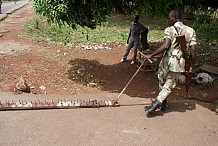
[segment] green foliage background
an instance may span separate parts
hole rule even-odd
[[[47,17],[48,21],[55,23],[60,26],[67,24],[73,28],[77,25],[84,27],[86,26],[90,28],[95,28],[97,24],[99,24],[106,21],[106,17],[113,13],[117,13],[127,15],[125,14],[140,13],[145,13],[154,16],[166,15],[170,9],[175,8],[179,8],[183,9],[187,5],[198,8],[198,7],[202,7],[202,8],[210,6],[211,7],[217,7],[217,3],[216,0],[170,0],[130,0],[32,0],[34,5],[34,10],[39,14],[43,16]]]
[[[28,20],[25,24],[25,28],[27,33],[32,36],[39,41],[45,41],[57,43],[62,44],[68,44],[66,43],[74,44],[81,43],[81,42],[85,43],[100,42],[108,42],[106,41],[113,42],[126,43],[126,40],[128,36],[129,30],[129,26],[130,22],[134,20],[134,15],[127,16],[115,14],[111,15],[111,17],[107,17],[105,22],[100,25],[97,25],[95,30],[87,27],[82,27],[78,25],[77,24],[76,29],[72,29],[69,25],[65,25],[65,27],[59,27],[53,24],[48,24],[46,20],[46,18],[39,16],[33,19]],[[166,20],[162,18],[153,18],[145,16],[142,16],[140,20],[141,24],[142,23],[149,28],[149,32],[148,37],[150,42],[158,42],[162,40],[163,29],[166,27]]]

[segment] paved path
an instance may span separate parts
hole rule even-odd
[[[19,1],[15,2],[17,3],[13,2],[9,2],[5,3],[3,1],[1,8],[2,14],[0,14],[0,21],[6,18],[8,14],[10,14],[29,3],[29,0],[23,0]]]
[[[67,109],[40,110],[0,111],[0,138],[1,136],[0,145],[15,146],[33,146],[37,145],[44,146],[53,145],[57,146],[62,145],[68,146],[77,145],[94,146],[98,145],[109,146],[114,145],[118,146],[133,145],[140,146],[144,145],[159,146],[167,146],[171,145],[178,146],[196,146],[217,145],[218,141],[218,117],[215,113],[204,107],[192,101],[170,102],[171,109],[167,113],[157,112],[157,114],[150,118],[146,117],[144,110],[144,105],[150,104],[150,100],[136,97],[130,97],[124,94],[120,99],[121,107],[93,108]],[[71,96],[51,95],[37,95],[29,94],[15,95],[12,93],[1,92],[0,101],[10,100],[17,101],[21,100],[25,101],[38,100],[56,100],[60,99],[71,100],[77,99],[82,100],[92,99],[103,100],[111,100],[116,98],[119,94],[111,93],[103,93],[87,95],[75,95]]]

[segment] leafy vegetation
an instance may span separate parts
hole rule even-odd
[[[134,15],[127,16],[115,14],[111,15],[111,17],[107,17],[105,22],[100,25],[97,25],[96,29],[91,29],[87,27],[82,27],[77,24],[76,29],[72,29],[69,25],[65,25],[65,27],[59,27],[53,24],[47,23],[46,18],[42,17],[37,17],[26,22],[26,31],[35,38],[40,41],[45,40],[53,42],[65,44],[69,43],[92,42],[99,42],[106,41],[126,43],[127,38],[129,30],[129,23],[134,19]],[[203,39],[206,38],[211,40],[217,42],[218,35],[217,31],[218,31],[217,19],[211,19],[212,13],[207,14],[207,13],[196,13],[192,20],[194,21],[187,20],[184,22],[192,26],[196,31],[199,39]],[[157,18],[150,17],[146,15],[142,15],[140,21],[142,23],[149,28],[148,38],[150,42],[158,42],[162,40],[163,29],[167,26],[166,19],[162,17]]]
[[[202,38],[206,37],[212,40],[213,41],[214,41],[218,42],[218,19],[214,19],[212,18],[214,10],[207,10],[207,11],[199,13],[197,13],[196,12],[194,21],[193,26],[198,33],[199,31],[200,37],[201,38]]]
[[[41,14],[43,16],[47,17],[47,20],[56,24],[60,26],[67,24],[73,28],[76,28],[77,25],[84,27],[94,28],[101,23],[106,21],[106,17],[114,13],[124,14],[131,14],[137,13],[141,14],[145,13],[154,16],[166,15],[170,9],[175,8],[182,8],[182,9],[186,6],[197,8],[201,7],[202,8],[212,7],[217,8],[218,6],[216,0],[171,0],[172,1],[164,0],[107,0],[59,0],[55,1],[49,0],[33,0],[34,8],[37,14]]]

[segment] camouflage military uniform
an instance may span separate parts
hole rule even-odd
[[[162,59],[159,65],[158,75],[160,92],[157,98],[160,102],[164,102],[162,101],[171,93],[171,89],[175,88],[177,82],[178,76],[182,73],[180,72],[185,72],[185,60],[183,57],[183,53],[180,47],[181,46],[176,47],[176,37],[179,32],[179,35],[185,35],[186,42],[187,46],[191,46],[196,44],[196,36],[195,31],[191,28],[185,25],[181,22],[176,22],[173,26],[167,27],[164,31],[164,38],[169,38],[171,41],[171,47],[166,51],[165,51]]]

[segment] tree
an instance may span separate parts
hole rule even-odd
[[[82,27],[86,26],[90,28],[95,28],[97,24],[106,21],[106,16],[110,16],[114,12],[122,14],[141,13],[145,13],[149,14],[153,16],[166,15],[169,10],[176,7],[179,8],[183,8],[188,5],[195,7],[217,7],[216,0],[169,0],[113,0],[33,0],[34,8],[37,14],[40,14],[47,17],[48,21],[55,23],[61,26],[62,25],[67,24],[74,28],[78,25],[82,26]]]

